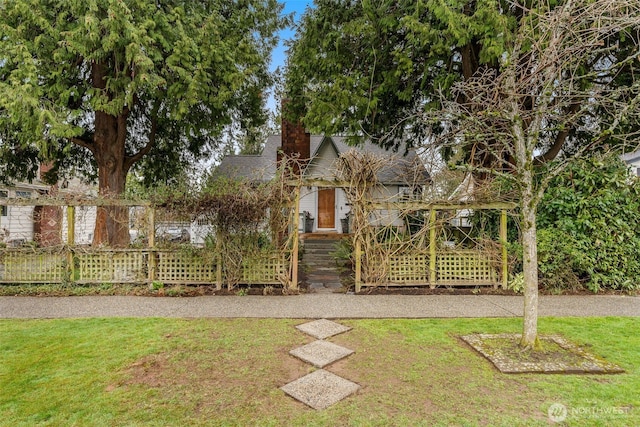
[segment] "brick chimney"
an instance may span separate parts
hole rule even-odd
[[[305,129],[300,121],[294,124],[287,120],[284,116],[285,108],[287,102],[285,99],[282,104],[281,142],[281,146],[278,151],[277,160],[279,165],[284,155],[290,158],[296,158],[300,162],[293,168],[296,174],[300,173],[300,166],[304,166],[309,160],[311,156],[310,149],[310,134],[305,131]]]

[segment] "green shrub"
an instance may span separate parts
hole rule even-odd
[[[353,245],[351,240],[347,238],[343,238],[337,242],[334,246],[334,250],[330,254],[335,261],[339,266],[350,266],[352,262],[352,255],[354,251]]]
[[[582,288],[582,284],[577,272],[579,268],[576,260],[582,255],[576,251],[577,245],[573,237],[558,230],[546,229],[542,229],[537,232],[538,242],[538,270],[540,286],[552,291],[575,290]]]
[[[522,272],[520,272],[513,275],[511,275],[508,282],[508,286],[507,289],[511,290],[518,294],[522,294],[524,291],[525,284],[524,280],[524,276]]]
[[[573,163],[566,172],[552,181],[538,210],[538,235],[539,267],[542,285],[558,288],[572,289],[582,284],[594,293],[604,289],[627,290],[637,290],[640,284],[635,278],[640,277],[640,181],[630,178],[626,166],[616,155],[599,155]]]
[[[609,289],[627,291],[640,290],[640,252],[640,180],[631,177],[625,164],[615,154],[599,155],[573,162],[565,172],[551,181],[539,206],[537,214],[539,277],[541,287],[554,292],[569,290],[587,289],[593,292]],[[515,275],[522,270],[522,253],[518,238],[518,228],[514,221],[509,223],[508,247],[511,260],[511,273]],[[499,212],[488,211],[474,216],[472,233],[496,235],[499,222]],[[512,184],[497,178],[492,184],[498,193],[509,193]]]

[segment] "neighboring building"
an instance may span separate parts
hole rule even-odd
[[[621,156],[621,159],[630,167],[632,175],[640,178],[640,150],[629,153],[627,153]]]
[[[61,194],[87,194],[91,189],[77,180],[65,181],[61,186],[55,185],[51,186],[42,182],[41,176],[50,169],[45,165],[40,165],[40,176],[32,183],[17,183],[12,186],[0,186],[0,240],[10,246],[19,246],[27,242],[33,241],[42,246],[53,246],[66,243],[67,229],[67,220],[63,207],[40,205],[23,206],[7,204],[2,204],[2,199],[38,199],[44,197],[54,197]],[[96,207],[78,207],[76,211],[75,240],[76,244],[90,244],[92,240],[96,214]]]
[[[11,246],[18,246],[26,242],[36,240],[37,227],[35,225],[34,206],[26,206],[4,205],[0,205],[0,236],[3,242]],[[6,186],[0,188],[0,204],[4,200],[9,201],[9,199],[34,199],[48,192],[49,186],[37,183],[33,184],[20,183],[10,187]],[[47,218],[47,222],[53,221],[53,218]]]
[[[257,181],[268,181],[274,178],[281,152],[290,155],[298,155],[301,160],[303,178],[311,179],[334,180],[335,163],[340,155],[352,149],[368,152],[389,159],[378,174],[379,187],[375,195],[376,199],[382,201],[394,201],[410,197],[415,197],[422,193],[423,186],[429,182],[428,173],[414,150],[410,150],[403,156],[404,147],[400,148],[399,153],[392,153],[369,142],[357,147],[347,146],[345,137],[311,135],[302,128],[283,122],[283,134],[268,137],[262,155],[232,155],[224,157],[216,171],[220,175]],[[350,209],[343,188],[302,186],[299,210],[302,216],[306,213],[313,218],[313,223],[312,232],[344,232],[341,219],[346,219]],[[403,223],[394,212],[382,212],[374,221],[380,224],[384,223],[402,226]]]
[[[97,213],[97,208],[94,206],[77,206],[75,209],[74,242],[75,245],[91,245],[93,241],[93,237]],[[62,226],[60,232],[62,241],[67,244],[67,236],[68,230],[67,217],[63,211]]]

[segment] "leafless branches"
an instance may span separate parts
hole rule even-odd
[[[572,160],[594,149],[605,149],[604,142],[636,145],[640,118],[640,80],[636,74],[640,64],[640,4],[635,0],[568,0],[561,5],[548,10],[543,2],[533,4],[539,9],[528,9],[518,2],[513,2],[513,7],[523,9],[523,17],[514,43],[503,55],[500,70],[481,73],[455,85],[453,89],[454,101],[443,98],[443,110],[432,115],[436,122],[446,122],[448,131],[444,137],[462,155],[467,155],[466,167],[473,171],[506,178],[514,184],[520,204],[525,290],[524,326],[521,346],[535,349],[537,341],[538,262],[537,255],[536,210],[551,179],[563,171]]]
[[[534,159],[538,164],[556,160],[545,172],[545,182],[560,172],[569,159],[583,154],[609,139],[632,146],[637,146],[638,128],[622,126],[640,119],[640,83],[635,74],[639,65],[640,3],[629,0],[598,0],[594,1],[570,0],[552,10],[527,9],[514,45],[503,57],[500,71],[488,70],[456,85],[453,89],[453,100],[443,98],[443,110],[434,114],[432,118],[447,123],[446,141],[461,153],[464,146],[471,161],[466,164],[471,170],[518,180]],[[513,7],[525,8],[514,1]]]

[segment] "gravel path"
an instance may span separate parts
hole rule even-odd
[[[373,295],[323,294],[305,294],[290,296],[213,296],[174,298],[162,297],[110,296],[62,297],[0,297],[0,318],[70,318],[107,317],[242,318],[460,318],[487,317],[521,317],[523,312],[523,296],[473,295]],[[577,317],[598,316],[629,316],[640,317],[640,296],[614,296],[594,295],[590,296],[540,296],[539,316]]]

